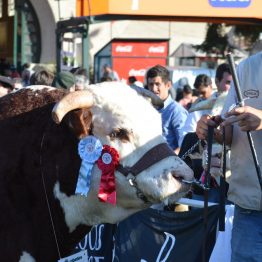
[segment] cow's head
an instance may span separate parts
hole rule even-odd
[[[170,152],[162,136],[161,117],[151,104],[129,87],[124,84],[113,82],[90,86],[86,91],[78,91],[69,94],[56,104],[53,110],[53,118],[59,124],[64,118],[69,124],[73,130],[77,130],[76,134],[81,138],[87,135],[92,135],[99,139],[103,145],[109,145],[117,150],[120,156],[120,162],[122,169],[118,169],[115,173],[116,183],[117,201],[116,206],[106,203],[101,203],[97,197],[100,181],[101,173],[96,164],[92,168],[91,187],[87,197],[79,195],[68,197],[59,190],[59,186],[56,184],[55,191],[56,197],[60,200],[66,214],[67,221],[73,228],[79,223],[83,223],[91,225],[103,222],[115,223],[137,211],[164,200],[172,195],[178,199],[188,191],[188,186],[181,183],[181,179],[192,180],[194,175],[191,170],[181,159]],[[147,161],[151,162],[145,169],[141,168],[137,174],[132,174],[123,169],[126,167],[132,167],[148,152],[153,149],[154,153],[146,157]],[[76,199],[78,200],[84,211],[79,214],[79,207],[77,211],[70,206]],[[159,145],[165,143],[160,148],[152,149]],[[163,159],[160,157],[162,153],[165,154]],[[76,109],[83,109],[77,112]],[[79,216],[77,219],[76,211]]]

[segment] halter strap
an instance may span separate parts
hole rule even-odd
[[[159,161],[170,156],[175,156],[175,154],[171,148],[165,143],[161,143],[163,144],[159,144],[152,148],[143,155],[137,163],[131,167],[127,166],[123,167],[120,163],[116,169],[120,172],[125,176],[127,176],[131,173],[134,176],[136,176],[144,170],[148,168],[154,164]]]

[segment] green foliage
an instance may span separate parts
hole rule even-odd
[[[207,33],[206,32],[206,37],[203,43],[194,47],[198,49],[198,50],[202,50],[208,54],[215,54],[224,57],[225,52],[227,51],[229,46],[228,44],[228,40],[227,36],[225,32],[225,25],[223,24],[208,24]]]
[[[229,51],[232,51],[232,45],[231,47],[228,41],[228,38],[225,32],[226,24],[213,24],[209,23],[207,30],[206,37],[203,43],[194,47],[198,49],[198,50],[202,50],[208,54],[215,54],[224,57],[224,54]],[[235,25],[234,33],[237,38],[242,38],[244,45],[244,49],[249,50],[252,46],[259,38],[259,37],[262,32],[262,25]]]
[[[260,35],[262,32],[262,26],[260,25],[236,25],[235,28],[235,35],[239,37],[244,37],[246,43],[249,47],[253,45],[253,43],[257,41],[258,40]]]

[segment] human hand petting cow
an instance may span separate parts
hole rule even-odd
[[[196,132],[198,137],[203,140],[207,139],[208,131],[208,126],[217,127],[220,125],[222,127],[229,127],[236,123],[237,123],[242,131],[256,131],[262,129],[262,111],[252,107],[248,106],[241,107],[236,107],[224,115],[223,119],[220,115],[213,117],[209,115],[203,115],[199,121],[198,120]],[[222,141],[222,130],[215,128],[214,131],[214,136],[217,141],[220,142]]]

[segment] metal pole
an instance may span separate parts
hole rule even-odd
[[[85,31],[82,35],[82,64],[83,68],[85,68],[89,74],[89,35],[88,33],[89,29],[89,25],[90,24],[86,23],[86,33]]]
[[[56,58],[57,72],[58,74],[61,70],[61,53],[62,43],[61,39],[63,34],[58,31],[58,30],[57,28],[56,35]]]
[[[22,65],[27,62],[26,59],[26,45],[25,47],[26,43],[26,21],[25,14],[23,8],[21,10],[21,63]]]
[[[13,35],[13,64],[17,69],[17,33],[18,29],[17,31],[18,19],[18,13],[16,8],[15,6],[14,17],[14,21],[13,32],[14,30]]]

